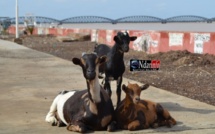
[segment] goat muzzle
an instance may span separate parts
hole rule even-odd
[[[86,79],[91,80],[95,79],[96,75],[96,72],[95,71],[87,70],[86,75]]]

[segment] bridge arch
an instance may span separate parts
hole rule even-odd
[[[158,22],[162,22],[163,20],[163,19],[151,16],[130,16],[126,17],[120,18],[115,21],[118,23],[143,23]]]
[[[108,18],[97,16],[76,16],[78,17],[73,17],[62,20],[61,19],[61,23],[113,23],[114,20]]]
[[[181,15],[183,16],[178,16],[172,17],[165,19],[167,23],[170,22],[207,22],[208,20],[208,18],[203,17],[199,16],[189,15]]]

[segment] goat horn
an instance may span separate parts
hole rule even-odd
[[[82,57],[87,53],[85,52],[83,52],[82,55]]]
[[[95,52],[93,52],[91,53],[97,55],[97,53]]]
[[[124,35],[128,35],[127,29],[126,31],[125,29]]]

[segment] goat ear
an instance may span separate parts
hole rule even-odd
[[[120,40],[118,36],[114,36],[114,40],[115,42],[119,42]]]
[[[149,84],[144,84],[146,85],[143,85],[140,87],[142,91],[148,88],[149,86]]]
[[[81,63],[81,62],[79,58],[73,58],[72,60],[75,65],[80,65]]]
[[[130,39],[130,41],[133,41],[137,39],[137,36],[131,36]]]
[[[107,61],[107,57],[105,56],[101,56],[100,58],[99,56],[99,61],[97,61],[101,64],[106,62]]]
[[[127,92],[127,88],[125,84],[122,85],[122,90],[126,93]]]

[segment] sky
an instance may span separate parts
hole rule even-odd
[[[144,16],[152,16],[165,19],[166,18],[183,15],[193,15],[200,16],[208,18],[215,18],[215,0],[18,0],[19,6],[19,16],[26,16],[26,14],[32,14],[35,16],[39,16],[52,18],[60,20],[72,17],[81,16],[99,16],[108,18],[113,19],[117,19],[129,16],[143,15]],[[0,17],[15,17],[15,6],[16,0],[0,0]]]

